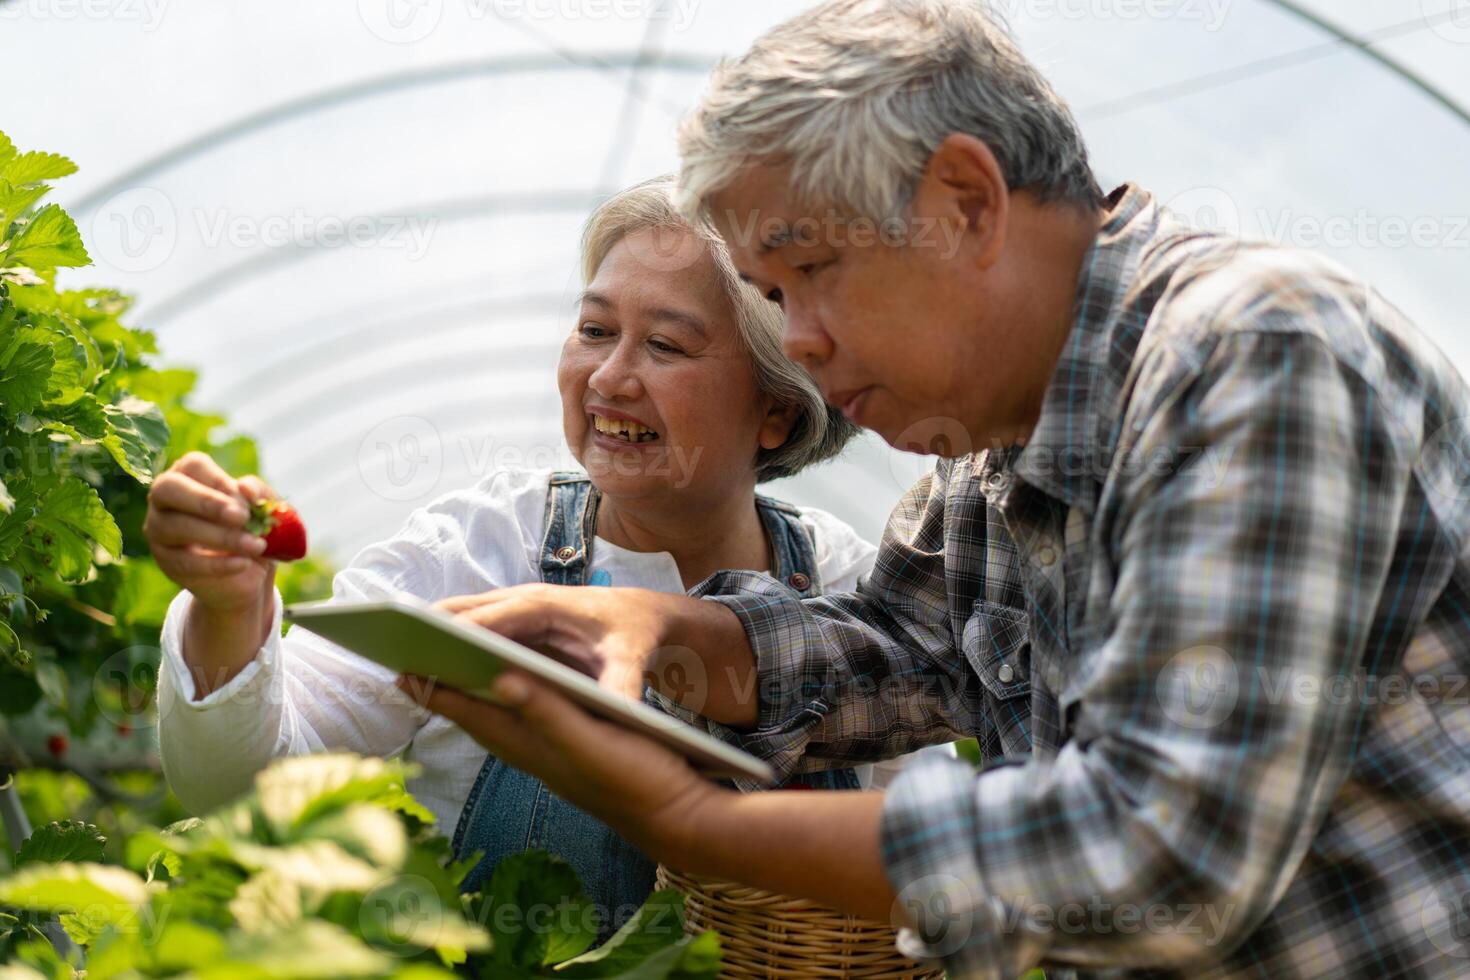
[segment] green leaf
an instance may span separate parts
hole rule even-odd
[[[605,977],[620,974],[644,963],[655,953],[678,944],[684,940],[683,894],[674,889],[661,889],[650,896],[640,908],[617,932],[598,948],[561,963],[557,968],[559,974],[569,977]]]
[[[121,623],[156,628],[161,627],[170,604],[180,591],[179,586],[165,575],[150,556],[133,556],[121,565],[122,581],[111,607]]]
[[[366,803],[353,803],[340,810],[331,812],[300,827],[296,832],[297,840],[321,838],[336,843],[352,854],[378,867],[399,870],[407,857],[409,844],[403,822],[392,813],[378,806]]]
[[[57,205],[48,205],[37,212],[11,240],[6,250],[0,253],[0,264],[7,266],[25,266],[35,269],[48,269],[56,267],[85,266],[91,261],[82,243],[80,235],[72,219]]]
[[[142,484],[149,485],[163,463],[169,440],[169,428],[158,405],[133,396],[126,396],[115,405],[104,405],[103,409],[112,431],[101,441],[121,467]]]
[[[0,405],[4,406],[7,414],[12,416],[32,412],[41,403],[49,386],[55,359],[52,349],[47,345],[30,342],[17,342],[4,352],[0,352]]]
[[[569,959],[586,950],[596,938],[595,916],[574,869],[565,860],[542,851],[528,851],[505,858],[497,865],[486,894],[472,918],[488,926],[493,940],[491,959],[502,968],[527,971]]]
[[[39,511],[32,517],[30,543],[38,552],[51,558],[50,570],[65,582],[80,582],[93,567],[93,541],[116,559],[122,556],[122,540],[120,530],[95,489],[77,477],[69,476],[42,499]]]
[[[48,185],[40,184],[27,187],[18,187],[7,181],[0,180],[0,223],[7,228],[11,220],[20,215],[43,197],[50,189]]]
[[[69,820],[55,821],[37,829],[22,843],[14,861],[15,868],[37,863],[57,863],[65,861],[99,862],[103,860],[106,838],[94,824]]]
[[[77,172],[77,165],[67,158],[56,154],[34,151],[17,155],[0,164],[0,179],[17,186],[33,184],[40,181],[64,177]]]
[[[305,920],[287,929],[261,934],[241,933],[230,937],[227,956],[215,964],[201,968],[196,975],[201,980],[243,980],[256,977],[289,978],[300,980],[364,977],[375,977],[389,972],[395,962],[387,955],[373,950],[341,927],[319,920]]]
[[[58,914],[85,910],[90,917],[108,923],[126,921],[148,898],[148,886],[139,876],[123,868],[95,863],[42,863],[28,866],[0,881],[0,902],[28,910]]]
[[[0,165],[12,158],[16,155],[16,149],[13,143],[3,131],[0,131]]]
[[[0,480],[0,512],[7,514],[14,512],[15,500],[10,494],[3,480]]]
[[[255,784],[260,810],[279,838],[290,838],[296,828],[320,816],[354,802],[375,802],[381,797],[394,795],[401,787],[410,767],[398,762],[346,753],[321,753],[276,759],[256,776]]]

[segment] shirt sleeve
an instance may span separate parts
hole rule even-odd
[[[202,814],[250,788],[255,774],[274,757],[344,749],[367,755],[390,756],[403,750],[431,715],[393,684],[397,673],[295,625],[282,637],[282,596],[276,588],[272,623],[264,645],[237,675],[196,702],[194,680],[182,657],[183,628],[194,596],[182,590],[170,604],[162,630],[158,691],[159,741],[162,768],[169,785],[187,809]],[[470,524],[505,526],[496,539],[521,562],[520,532],[509,520],[496,521],[483,485],[473,491],[456,491],[412,512],[395,537],[365,547],[334,576],[331,603],[389,598],[428,602],[444,596],[495,588],[494,562],[467,550],[466,529]]]
[[[831,768],[836,761],[847,764],[891,758],[919,747],[968,736],[984,703],[979,680],[956,653],[949,615],[943,543],[948,461],[942,461],[907,492],[891,514],[871,573],[859,579],[856,591],[804,598],[766,574],[746,571],[719,571],[691,590],[694,595],[726,605],[740,618],[757,659],[757,727],[744,732],[710,721],[711,732],[769,762],[782,780],[793,774]]]
[[[1361,691],[1391,641],[1373,624],[1395,605],[1396,547],[1426,533],[1425,509],[1409,498],[1413,462],[1392,437],[1390,408],[1317,337],[1290,326],[1226,333],[1147,421],[1133,458],[1186,460],[1166,474],[1145,465],[1124,476],[1111,559],[1117,569],[1104,633],[1075,656],[1087,690],[1074,707],[1073,735],[1054,756],[1003,760],[978,774],[964,762],[928,756],[898,777],[886,794],[880,837],[888,876],[918,926],[901,937],[910,954],[941,957],[956,976],[1017,976],[1035,964],[1178,969],[1216,964],[1252,932],[1292,880],[1349,769],[1370,698],[1326,695],[1329,690]],[[1302,678],[1318,685],[1323,697],[1292,696]]]

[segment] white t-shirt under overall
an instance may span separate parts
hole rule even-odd
[[[274,757],[337,750],[403,758],[421,764],[423,773],[406,784],[409,791],[438,817],[441,832],[451,834],[487,751],[453,723],[420,707],[393,685],[397,673],[296,626],[281,638],[282,598],[277,588],[268,640],[237,676],[196,702],[193,679],[181,655],[183,628],[193,595],[183,590],[170,604],[163,627],[158,695],[160,755],[166,779],[186,809],[202,814],[250,788],[254,775]],[[537,581],[549,470],[499,471],[468,488],[450,492],[411,513],[397,535],[364,548],[334,577],[331,601],[372,600],[406,593],[429,601]],[[871,565],[877,549],[836,518],[820,509],[801,508],[801,520],[812,532],[824,591],[850,591]],[[671,554],[633,552],[598,537],[592,548],[592,572],[606,584],[673,592],[685,590]],[[857,767],[862,785],[884,786],[905,760]]]

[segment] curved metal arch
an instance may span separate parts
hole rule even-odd
[[[216,272],[207,274],[144,308],[149,321],[165,323],[221,292],[265,272],[288,267],[320,253],[332,251],[343,246],[293,245],[277,248],[250,255]],[[586,211],[601,198],[593,191],[556,191],[490,194],[409,208],[388,209],[373,217],[413,215],[438,221],[449,221],[495,214],[517,215],[562,211]]]
[[[669,54],[651,55],[647,52],[616,52],[586,55],[578,61],[563,55],[533,54],[500,56],[479,61],[456,63],[383,75],[319,91],[262,109],[202,133],[153,156],[115,176],[79,199],[72,208],[73,214],[92,210],[115,194],[160,171],[246,135],[316,111],[401,90],[478,77],[492,77],[509,74],[583,70],[606,71],[639,67],[691,73],[708,72],[716,63],[714,56]]]
[[[1162,104],[1177,98],[1215,89],[1336,54],[1346,46],[1357,50],[1431,98],[1457,118],[1470,126],[1470,112],[1444,92],[1397,60],[1371,46],[1377,43],[1416,33],[1448,20],[1456,14],[1450,12],[1399,22],[1361,36],[1352,35],[1302,7],[1293,0],[1263,0],[1305,21],[1328,35],[1328,40],[1310,46],[1260,59],[1241,65],[1188,78],[1085,107],[1078,114],[1094,119],[1111,118],[1146,106]]]

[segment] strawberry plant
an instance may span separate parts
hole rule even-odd
[[[78,953],[69,960],[53,947],[42,927],[54,919],[86,954],[86,980],[153,977],[234,978],[389,977],[420,980],[464,974],[500,978],[714,978],[721,960],[717,935],[684,936],[681,894],[658,891],[608,942],[589,952],[597,921],[571,866],[542,852],[527,852],[502,861],[484,890],[460,895],[458,886],[480,855],[452,861],[447,839],[433,828],[434,817],[403,789],[413,765],[347,754],[319,754],[278,759],[256,776],[254,791],[206,816],[136,833],[126,841],[123,866],[100,863],[103,841],[92,825],[69,822],[43,826],[20,846],[13,874],[0,880],[0,949],[12,962],[5,980],[75,979]]]
[[[149,484],[170,462],[192,450],[205,451],[233,475],[259,472],[256,446],[246,435],[216,436],[226,419],[188,406],[194,372],[157,367],[154,335],[123,323],[130,300],[114,290],[57,288],[57,269],[88,264],[87,252],[70,216],[42,199],[75,165],[54,153],[21,152],[0,132],[0,809],[11,846],[0,849],[0,979],[144,977],[436,977],[453,975],[684,978],[713,977],[720,961],[716,935],[683,936],[681,896],[660,892],[611,940],[589,953],[597,921],[569,866],[535,851],[504,861],[483,891],[461,896],[457,888],[474,861],[451,861],[449,842],[403,786],[413,767],[394,761],[328,754],[280,759],[258,774],[253,792],[200,819],[185,815],[158,775],[153,715],[160,624],[177,588],[151,561],[142,532]],[[259,516],[284,560],[275,580],[287,602],[330,594],[331,570],[305,553],[304,529],[283,502]]]

